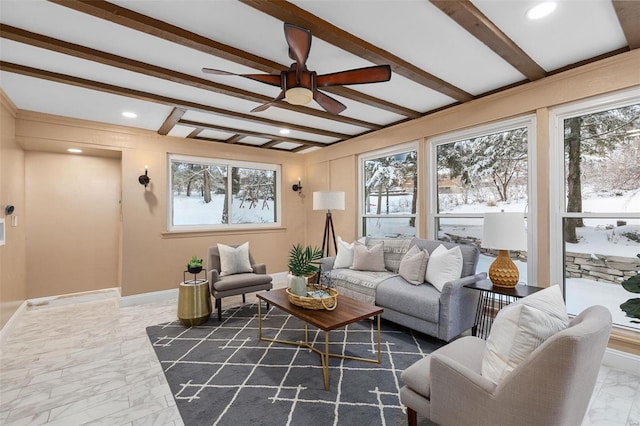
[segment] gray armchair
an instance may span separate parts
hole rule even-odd
[[[585,310],[571,321],[568,328],[553,335],[534,351],[497,385],[481,375],[485,341],[476,337],[466,336],[446,345],[406,369],[401,375],[405,385],[400,392],[401,403],[407,406],[409,425],[417,425],[417,412],[439,425],[473,426],[490,425],[557,425],[561,426],[580,425],[587,410],[610,333],[612,320],[610,312],[602,306],[594,306]]]
[[[211,295],[215,300],[215,307],[218,313],[218,319],[220,322],[222,318],[221,311],[221,302],[222,298],[236,295],[242,295],[242,302],[246,303],[245,294],[260,291],[272,289],[272,277],[266,274],[266,264],[257,264],[249,252],[249,260],[252,266],[253,272],[249,273],[241,273],[230,275],[220,276],[221,267],[219,251],[217,245],[209,247],[207,265],[207,278],[209,282]]]

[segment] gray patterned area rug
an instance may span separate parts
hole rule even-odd
[[[330,358],[330,390],[325,392],[320,356],[309,349],[258,340],[258,317],[256,303],[225,310],[222,323],[213,318],[201,326],[187,328],[177,321],[147,328],[147,333],[159,359],[185,425],[313,425],[406,425],[406,415],[399,400],[400,373],[411,364],[442,345],[441,341],[382,320],[382,364]],[[376,321],[365,320],[330,333],[330,352],[361,357],[376,358]],[[263,308],[263,337],[295,341],[304,339],[304,323],[272,306],[266,316]],[[324,332],[310,327],[310,341],[324,344]]]

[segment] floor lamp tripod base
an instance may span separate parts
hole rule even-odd
[[[326,217],[323,238],[322,251],[324,256],[329,257],[330,255],[330,244],[331,237],[333,240],[334,251],[337,255],[337,246],[331,212],[327,210]],[[325,253],[325,246],[326,248],[326,256]]]

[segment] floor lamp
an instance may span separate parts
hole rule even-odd
[[[334,251],[337,255],[337,244],[333,224],[331,210],[345,210],[345,193],[337,191],[321,191],[317,192],[313,192],[313,210],[327,210],[323,237],[322,250],[324,256],[326,246],[326,257],[330,256],[330,239],[333,238]]]

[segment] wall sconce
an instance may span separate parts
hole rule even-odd
[[[301,184],[301,180],[299,176],[298,178],[298,183],[293,185],[292,188],[292,190],[296,192],[301,193],[301,192],[303,188]]]
[[[150,182],[150,178],[148,176],[148,166],[145,166],[145,171],[144,175],[140,175],[138,178],[138,182],[146,188]]]

